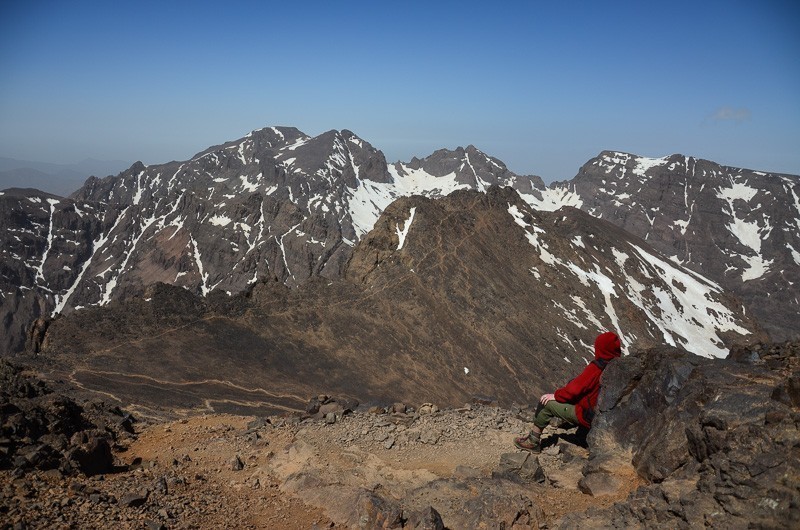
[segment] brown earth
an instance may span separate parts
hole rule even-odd
[[[588,450],[569,442],[570,433],[556,428],[539,460],[547,478],[543,483],[512,481],[492,476],[504,454],[514,451],[512,438],[529,426],[506,410],[476,405],[423,416],[358,413],[340,416],[334,424],[312,418],[307,420],[219,415],[198,416],[145,426],[127,449],[114,455],[128,470],[96,477],[59,477],[56,473],[36,471],[15,479],[10,471],[0,472],[0,483],[6,508],[0,528],[104,528],[111,524],[118,528],[370,528],[377,524],[363,502],[364,492],[401,506],[405,515],[430,505],[439,513],[446,528],[460,528],[471,507],[501,494],[513,499],[526,498],[532,501],[530,524],[522,528],[556,528],[562,515],[622,501],[639,483],[626,476],[627,488],[613,496],[592,497],[576,490]]]
[[[621,268],[612,249],[622,249],[632,257],[645,242],[633,240],[620,229],[572,208],[556,214],[531,210],[511,189],[492,188],[487,194],[459,192],[437,201],[414,197],[393,202],[355,251],[342,280],[312,279],[292,290],[277,281],[259,281],[247,291],[230,297],[217,289],[204,298],[175,286],[154,283],[137,296],[77,311],[50,321],[37,352],[27,360],[52,380],[62,379],[142,415],[216,413],[263,415],[302,410],[306,396],[321,392],[377,404],[424,399],[446,406],[457,406],[477,396],[494,398],[501,406],[548,392],[570,380],[593,357],[592,343],[599,332],[620,327],[629,352],[663,343],[663,337],[644,311],[624,296],[614,296],[613,320],[598,283],[580,281],[571,273],[564,275],[566,263],[581,264],[582,271],[601,270],[621,286],[630,280],[661,293],[676,290],[640,259]],[[414,210],[412,230],[400,248],[398,232]],[[561,265],[548,264],[531,241],[543,244]],[[720,293],[720,301],[735,309],[738,305]],[[752,340],[732,333],[724,340]],[[742,316],[741,325],[752,329]]]

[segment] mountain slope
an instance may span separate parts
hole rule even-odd
[[[20,203],[10,191],[0,196],[8,227],[2,247],[3,261],[17,271],[0,279],[3,302],[2,313],[7,333],[3,346],[5,351],[20,351],[33,318],[71,312],[75,308],[107,304],[114,299],[136,294],[155,281],[184,287],[204,296],[214,290],[232,293],[242,292],[261,278],[275,278],[292,287],[318,276],[337,278],[355,243],[368,232],[384,208],[397,197],[416,193],[437,196],[478,183],[507,183],[515,178],[501,164],[472,147],[460,152],[470,160],[470,181],[462,162],[458,174],[437,176],[444,154],[438,153],[407,168],[399,163],[389,168],[382,154],[349,131],[330,131],[313,138],[293,128],[271,127],[255,131],[241,139],[209,148],[187,161],[146,167],[141,162],[115,177],[91,178],[67,200],[40,194]],[[19,253],[15,230],[30,240]],[[51,249],[51,242],[66,248]],[[421,168],[432,167],[433,175]]]
[[[533,211],[512,189],[493,187],[485,193],[461,190],[437,201],[417,196],[395,200],[356,248],[340,280],[313,279],[291,290],[279,282],[257,283],[248,294],[230,297],[217,293],[203,299],[183,289],[158,284],[139,297],[73,313],[53,320],[44,337],[38,359],[56,375],[113,398],[151,408],[198,409],[248,413],[302,408],[304,397],[322,391],[366,401],[409,400],[422,388],[437,404],[458,405],[477,395],[489,395],[506,404],[524,401],[572,378],[593,356],[591,345],[599,331],[617,329],[627,349],[638,348],[669,342],[703,355],[726,356],[729,345],[758,339],[756,326],[742,314],[740,305],[711,283],[675,265],[617,227],[574,209],[554,213]]]
[[[652,159],[616,152],[604,152],[583,166],[576,177],[569,182],[554,185],[548,193],[562,198],[561,203],[571,203],[600,218],[607,220],[644,239],[655,248],[674,260],[712,279],[739,296],[775,339],[782,340],[800,335],[800,193],[800,176],[780,175],[723,166],[709,161],[681,155]]]
[[[800,221],[796,177],[743,172],[675,155],[669,162],[606,152],[586,165],[572,182],[545,187],[539,177],[514,175],[503,163],[473,147],[437,151],[426,158],[388,165],[382,153],[349,131],[330,131],[313,138],[290,127],[267,127],[236,140],[204,150],[188,161],[149,166],[138,163],[116,177],[92,178],[68,200],[27,191],[23,201],[17,192],[0,192],[0,208],[3,212],[2,263],[8,272],[0,276],[1,316],[4,327],[3,352],[21,351],[35,319],[70,313],[76,308],[106,305],[113,300],[138,295],[155,281],[180,286],[203,296],[216,291],[233,294],[245,291],[261,279],[276,279],[287,286],[298,286],[315,277],[339,278],[357,243],[370,231],[383,211],[397,198],[418,195],[440,197],[464,189],[486,190],[489,185],[511,186],[534,208],[551,211],[566,206],[580,207],[647,240],[658,250],[744,298],[747,307],[778,337],[798,333],[797,298],[800,252],[796,227]],[[743,214],[747,202],[737,196],[744,191],[749,202],[762,205],[757,213]]]

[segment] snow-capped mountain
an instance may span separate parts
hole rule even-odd
[[[518,179],[500,163],[472,147],[459,151],[467,162],[459,164],[440,152],[425,160],[388,167],[382,153],[349,131],[330,131],[313,138],[293,128],[271,127],[251,132],[246,137],[204,150],[188,161],[149,166],[138,163],[116,177],[92,178],[68,199],[29,195],[22,198],[12,190],[1,197],[8,212],[5,221],[10,223],[3,246],[3,261],[15,270],[3,277],[4,314],[13,320],[22,318],[17,309],[35,304],[42,316],[68,313],[75,308],[106,304],[114,298],[141,291],[144,285],[159,281],[184,287],[204,295],[216,290],[231,293],[240,292],[261,278],[276,278],[290,286],[301,284],[312,276],[335,278],[352,251],[352,246],[369,231],[383,209],[398,197],[416,193],[439,197],[456,189],[483,188],[494,183],[509,184]],[[30,324],[27,316],[14,325],[19,349],[22,329]]]
[[[693,186],[673,185],[676,163],[651,163],[641,158],[606,153],[586,164],[573,182],[546,187],[538,177],[515,175],[500,161],[471,146],[450,151],[442,149],[423,159],[387,164],[383,154],[350,131],[330,131],[313,138],[292,127],[269,127],[201,152],[190,160],[150,166],[137,163],[116,177],[92,178],[68,199],[7,189],[0,198],[3,225],[0,287],[6,351],[21,350],[33,318],[68,314],[76,308],[104,305],[115,299],[142,292],[149,283],[162,282],[183,287],[201,295],[243,292],[260,279],[275,279],[289,286],[301,285],[313,277],[339,278],[356,245],[371,229],[383,211],[397,198],[415,194],[438,198],[460,189],[486,190],[490,185],[511,186],[536,209],[551,210],[573,205],[631,230],[668,256],[674,256],[724,286],[716,271],[735,277],[737,271],[759,271],[756,256],[728,244],[736,239],[730,234],[717,241],[707,227],[730,226],[733,231],[752,226],[744,217],[732,217],[729,210],[740,203],[733,194],[743,184],[734,179]],[[719,244],[724,252],[737,252],[751,261],[731,258],[723,265],[708,267],[699,248],[685,255],[658,244],[668,238],[636,229],[655,226],[677,238],[683,224],[697,236],[697,246]],[[794,195],[793,203],[773,192],[786,223],[797,222],[797,188],[789,186],[792,177],[780,176]],[[690,198],[695,189],[718,198],[710,210],[719,209],[727,224],[707,212],[702,197]],[[791,282],[788,298],[797,300],[793,277],[798,272],[796,261],[786,261],[782,276]],[[660,205],[665,188],[677,204],[672,210]],[[690,219],[683,215],[680,204],[697,204]],[[774,229],[765,236],[798,237]],[[634,218],[646,219],[644,223],[625,223]],[[661,208],[658,221],[650,208]],[[604,209],[616,203],[613,216]],[[619,181],[615,188],[601,182]],[[744,287],[757,286],[752,278]],[[625,204],[635,207],[628,214]]]
[[[744,315],[740,303],[711,282],[671,262],[642,241],[610,223],[573,208],[548,213],[534,210],[512,189],[493,186],[484,193],[464,189],[437,200],[416,196],[397,199],[386,208],[373,229],[356,245],[339,281],[315,277],[291,290],[278,282],[258,282],[246,294],[202,296],[161,284],[148,287],[146,294],[75,312],[53,321],[42,338],[39,357],[46,366],[56,359],[59,377],[126,402],[158,407],[248,411],[302,406],[304,397],[323,391],[369,401],[411,400],[420,395],[446,406],[459,406],[477,395],[492,396],[506,404],[528,400],[570,379],[593,358],[592,344],[599,330],[619,329],[627,352],[669,342],[708,357],[727,355],[729,345],[758,337],[754,323]]]
[[[517,297],[510,307],[536,307],[535,324],[538,333],[549,333],[559,344],[558,349],[582,355],[590,351],[595,329],[625,330],[622,344],[642,348],[666,343],[703,356],[725,357],[731,335],[748,336],[754,332],[753,324],[743,314],[742,304],[713,282],[673,262],[633,235],[570,207],[553,213],[536,210],[507,188],[490,187],[485,197],[462,191],[440,201],[398,201],[392,204],[358,247],[346,270],[349,278],[368,283],[372,289],[385,289],[409,273],[431,279],[428,290],[449,293],[450,301],[459,307],[474,307],[470,294],[477,290],[476,285],[503,285],[501,298]],[[503,313],[511,318],[513,311],[506,307]],[[475,226],[479,223],[491,223],[490,228]],[[525,317],[520,315],[519,324],[525,326]],[[470,276],[459,282],[459,276]]]
[[[582,208],[594,216],[607,220],[640,237],[674,261],[706,276],[738,295],[777,341],[800,335],[800,176],[776,174],[722,166],[710,161],[678,155],[654,159],[616,152],[604,152],[585,164],[571,181],[553,185],[543,195],[542,200],[528,200],[537,208],[567,204]]]
[[[442,149],[423,159],[414,158],[408,163],[397,162],[387,167],[389,179],[384,182],[362,181],[349,200],[351,215],[360,237],[366,234],[372,227],[382,212],[391,202],[400,197],[418,195],[429,197],[442,197],[458,190],[471,189],[484,192],[492,185],[506,186],[511,187],[521,193],[529,193],[536,189],[545,187],[543,181],[538,176],[519,176],[508,170],[505,164],[470,145],[465,149],[460,147],[453,151]]]

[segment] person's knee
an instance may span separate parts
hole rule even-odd
[[[560,411],[564,404],[558,402],[554,400],[550,400],[544,407],[548,412],[552,416],[558,416]]]
[[[551,403],[555,403],[551,401],[539,409],[534,419],[534,425],[540,429],[544,429],[548,425],[550,421],[554,416],[554,412]]]

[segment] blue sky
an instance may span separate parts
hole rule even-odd
[[[385,153],[389,162],[426,156],[436,149],[473,145],[504,161],[517,174],[540,174],[546,181],[572,179],[581,165],[606,148],[656,157],[679,152],[729,165],[800,174],[800,3],[794,1],[546,2],[265,2],[111,2],[6,0],[0,8],[0,156],[64,163],[89,157],[154,163],[186,159],[209,146],[240,137],[254,129],[270,125],[289,125],[313,135],[332,129],[350,129]]]

